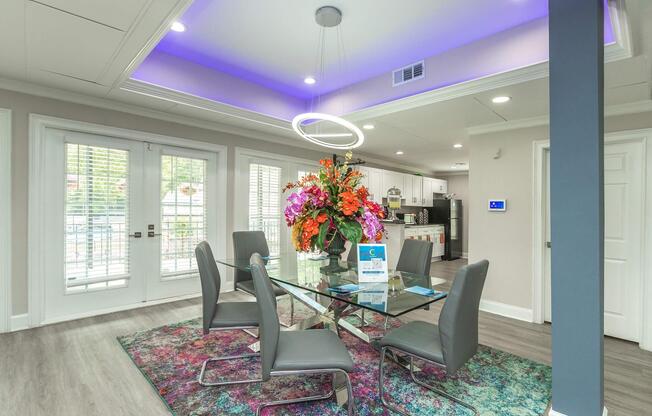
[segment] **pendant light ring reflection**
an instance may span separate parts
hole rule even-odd
[[[348,150],[356,148],[360,146],[364,143],[364,134],[359,128],[352,123],[340,117],[322,113],[302,113],[293,118],[292,125],[294,131],[303,138],[315,144],[332,149],[344,150]],[[330,135],[324,134],[310,134],[303,129],[303,122],[309,120],[326,121],[337,124],[345,128],[350,131],[350,135],[353,139],[350,143],[340,144],[336,144],[330,143],[320,139]],[[330,137],[342,137],[342,134],[334,134]]]

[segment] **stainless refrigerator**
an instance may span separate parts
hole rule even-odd
[[[453,260],[461,257],[463,250],[463,227],[463,216],[462,201],[453,199],[449,200],[445,199],[433,199],[433,207],[429,209],[429,221],[433,224],[443,224],[445,227],[445,253],[443,257],[444,260]]]

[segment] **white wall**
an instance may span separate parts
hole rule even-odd
[[[546,126],[472,136],[470,140],[470,156],[469,193],[472,197],[469,213],[469,262],[487,258],[491,262],[482,300],[507,305],[507,309],[514,307],[526,316],[532,307],[532,194],[533,190],[532,141],[549,139],[549,130]],[[611,132],[652,128],[652,113],[640,113],[631,115],[610,117],[605,120],[605,132]],[[486,208],[486,201],[490,198],[507,198],[507,211],[503,213],[489,213]],[[499,148],[503,156],[497,159],[492,158]]]

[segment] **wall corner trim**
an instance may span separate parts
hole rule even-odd
[[[12,156],[12,128],[11,124],[12,114],[10,109],[0,109],[0,333],[11,330],[12,301],[11,290],[12,253],[11,250],[11,227],[12,221],[11,217],[12,191]]]

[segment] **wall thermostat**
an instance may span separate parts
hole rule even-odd
[[[488,202],[488,210],[494,212],[502,212],[506,211],[506,200],[504,199],[490,199]]]

